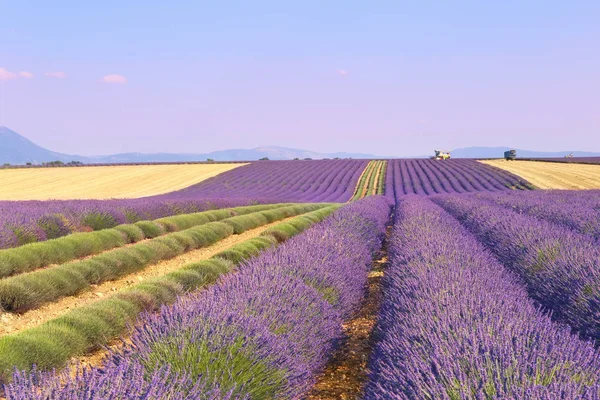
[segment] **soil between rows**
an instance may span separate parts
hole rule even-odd
[[[318,378],[317,382],[306,398],[310,400],[348,400],[360,398],[368,375],[367,365],[372,349],[372,332],[375,325],[382,297],[381,281],[388,263],[387,244],[387,238],[391,232],[391,226],[389,226],[386,233],[386,238],[379,255],[373,263],[368,278],[368,291],[357,314],[351,320],[346,322],[343,326],[345,336],[339,348],[326,368]]]

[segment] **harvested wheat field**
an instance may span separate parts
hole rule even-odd
[[[540,189],[562,189],[566,190],[589,189],[600,189],[600,165],[573,164],[531,161],[484,160],[480,162],[503,169],[519,176],[525,179]]]
[[[109,166],[17,169],[10,169],[0,170],[0,200],[95,199],[126,198],[142,197],[166,193],[184,188],[245,164],[239,163],[231,164],[196,164]]]

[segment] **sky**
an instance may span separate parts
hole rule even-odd
[[[68,154],[93,155],[126,152],[169,152],[202,153],[215,150],[276,145],[325,152],[343,151],[402,156],[429,154],[435,148],[450,149],[472,146],[504,146],[543,151],[600,150],[600,1],[509,0],[499,1],[385,1],[326,0],[284,1],[86,1],[0,0],[0,123],[45,147]]]

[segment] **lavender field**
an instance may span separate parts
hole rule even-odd
[[[600,1],[258,1],[4,1],[0,12],[0,400],[600,400]]]
[[[73,295],[92,282],[110,281],[176,255],[276,221],[284,221],[264,231],[262,236],[226,249],[204,263],[189,264],[160,279],[89,305],[34,328],[0,336],[0,377],[7,399],[119,399],[127,392],[127,398],[212,399],[442,399],[600,399],[600,191],[538,191],[521,178],[471,160],[392,160],[385,166],[361,160],[332,160],[327,161],[259,162],[233,170],[194,186],[168,195],[121,202],[75,202],[60,211],[59,201],[46,203],[76,221],[89,214],[111,215],[106,227],[135,220],[144,233],[129,246],[120,239],[88,259],[71,250],[70,230],[64,230],[65,240],[37,249],[40,258],[19,252],[23,245],[0,253],[0,261],[13,264],[0,282],[0,317],[20,314]],[[127,339],[127,345],[110,350],[101,364],[79,367],[79,374],[61,368],[72,354],[82,356],[104,341],[102,327],[112,320],[120,326],[110,334]],[[358,335],[348,328],[360,323],[365,326]],[[69,253],[61,258],[44,252],[57,250]],[[250,203],[298,202],[246,207]],[[69,262],[44,268],[52,259]],[[155,234],[151,219],[164,230]],[[61,349],[63,342],[76,351]],[[370,194],[360,200],[356,193]]]

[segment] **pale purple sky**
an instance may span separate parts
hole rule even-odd
[[[206,152],[219,149],[278,145],[326,152],[343,151],[405,156],[431,153],[431,149],[502,145],[537,150],[600,150],[600,1],[590,1],[354,1],[202,1],[96,1],[0,1],[0,123],[53,150],[84,155],[124,152]]]

